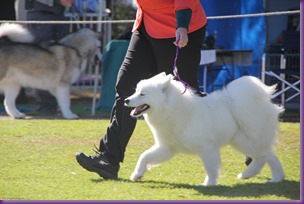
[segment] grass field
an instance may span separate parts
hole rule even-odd
[[[141,153],[153,144],[153,137],[144,120],[139,120],[134,134],[129,143],[124,163],[122,163],[119,175],[120,179],[114,181],[101,179],[97,174],[85,171],[78,165],[75,159],[75,152],[82,151],[87,154],[94,154],[92,149],[95,143],[98,147],[99,140],[105,131],[109,122],[108,120],[33,120],[0,120],[0,167],[1,171],[0,178],[0,200],[7,200],[199,200],[203,201],[212,200],[300,200],[300,123],[280,123],[280,134],[276,152],[283,165],[286,175],[285,181],[278,183],[266,183],[271,176],[269,167],[265,166],[262,171],[257,177],[247,180],[240,180],[236,179],[237,174],[244,170],[245,166],[243,162],[244,156],[229,147],[223,148],[221,152],[222,162],[222,172],[219,180],[220,184],[215,187],[199,187],[206,175],[198,156],[179,155],[172,160],[148,172],[141,182],[130,182],[129,178]]]

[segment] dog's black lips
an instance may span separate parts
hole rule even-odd
[[[142,104],[144,105],[141,105],[137,107],[134,108],[131,113],[131,116],[135,117],[139,116],[145,111],[150,108],[150,106],[146,104]]]

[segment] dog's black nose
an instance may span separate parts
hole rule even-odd
[[[128,105],[130,101],[129,99],[125,99],[125,104],[127,104]]]

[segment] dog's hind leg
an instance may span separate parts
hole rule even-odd
[[[50,90],[51,93],[56,97],[58,105],[59,105],[61,111],[64,118],[69,119],[75,119],[79,118],[78,116],[71,111],[70,106],[71,103],[70,98],[70,86],[68,85],[62,85],[58,87],[57,86],[56,90]]]
[[[134,171],[130,177],[130,180],[134,181],[138,180],[143,176],[146,171],[172,158],[172,157],[176,154],[167,148],[158,146],[159,145],[155,145],[153,146],[140,155],[140,157],[137,163]]]
[[[208,150],[204,150],[201,154],[201,159],[202,161],[207,175],[206,176],[203,184],[200,185],[204,186],[212,186],[217,184],[217,180],[220,173],[220,167],[221,163],[220,158],[220,153],[218,148],[214,147],[209,147]]]
[[[244,172],[240,173],[238,176],[239,179],[247,179],[253,177],[258,174],[259,174],[261,170],[266,163],[267,159],[267,156],[261,156],[253,158],[253,160],[249,165]]]
[[[272,179],[268,182],[278,182],[282,181],[285,177],[285,175],[281,163],[276,155],[272,152],[268,155],[268,159],[267,161],[270,167],[272,175]]]
[[[22,113],[17,110],[15,102],[21,88],[19,85],[14,84],[10,84],[3,88],[4,90],[5,99],[4,100],[4,106],[7,113],[7,114],[13,118],[17,119],[21,118],[25,118],[25,114]]]

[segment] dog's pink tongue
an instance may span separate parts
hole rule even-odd
[[[135,108],[131,111],[130,115],[132,116],[136,116],[138,111],[137,112],[137,108]]]
[[[135,109],[133,109],[130,114],[132,116],[134,116]]]
[[[146,104],[142,104],[144,105],[141,105],[135,108],[131,111],[130,115],[134,117],[138,117],[145,111],[150,108],[150,106]]]

